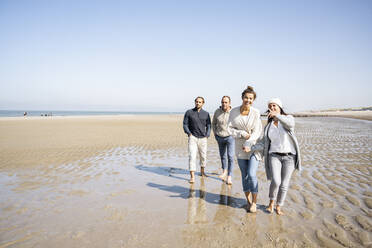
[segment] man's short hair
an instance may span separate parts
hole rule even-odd
[[[221,102],[224,98],[228,98],[229,102],[231,102],[231,100],[229,96],[226,95],[222,97],[221,100]]]
[[[203,97],[199,96],[197,97],[196,97],[194,101],[196,102],[197,99],[202,99],[203,103],[205,103],[205,101]]]

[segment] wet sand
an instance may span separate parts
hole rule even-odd
[[[297,118],[296,132],[303,155],[303,171],[293,175],[284,210],[287,216],[265,213],[264,208],[268,201],[268,183],[261,163],[258,171],[259,189],[258,210],[256,214],[247,213],[241,184],[239,168],[235,165],[232,188],[217,179],[220,165],[216,141],[210,137],[208,144],[207,180],[197,177],[195,185],[188,184],[187,157],[187,139],[182,130],[182,115],[168,116],[123,116],[36,118],[0,118],[0,247],[320,247],[372,247],[372,166],[372,123],[367,121],[339,118]]]

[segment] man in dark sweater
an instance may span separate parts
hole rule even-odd
[[[183,122],[183,127],[184,131],[188,136],[189,167],[190,175],[190,183],[194,183],[195,179],[194,174],[196,170],[196,161],[197,153],[199,153],[201,170],[201,175],[206,178],[206,175],[204,170],[206,165],[207,149],[207,139],[210,135],[211,129],[211,122],[210,117],[208,112],[202,109],[205,101],[203,97],[198,96],[195,100],[195,108],[186,111]]]

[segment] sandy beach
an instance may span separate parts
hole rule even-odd
[[[263,211],[268,201],[268,183],[261,163],[258,172],[259,183],[258,210],[255,214],[247,213],[241,183],[239,167],[235,164],[232,186],[228,186],[217,178],[220,168],[217,144],[212,136],[208,142],[208,161],[206,170],[209,176],[206,180],[198,176],[194,185],[189,185],[187,139],[182,129],[182,115],[125,115],[119,116],[0,118],[0,248],[9,247],[372,247],[372,122],[358,119],[317,117],[296,118],[296,132],[302,152],[303,172],[294,172],[284,209],[286,216],[279,216]]]

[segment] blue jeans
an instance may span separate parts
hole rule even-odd
[[[231,177],[234,164],[235,141],[235,140],[232,136],[222,137],[215,135],[217,143],[218,143],[222,167],[223,170],[227,169],[229,177],[230,175]]]
[[[258,193],[258,182],[256,174],[259,163],[259,162],[253,154],[252,155],[249,160],[243,159],[238,159],[238,164],[240,168],[241,172],[242,178],[243,191],[246,192]]]

